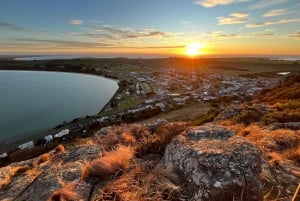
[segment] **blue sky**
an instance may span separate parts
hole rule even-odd
[[[74,1],[68,0],[2,0],[0,10],[0,54],[27,53],[71,54],[75,53],[82,54],[132,54],[136,55],[153,54],[171,55],[176,54],[184,54],[185,46],[191,43],[201,43],[202,54],[267,54],[279,54],[300,55],[300,2],[296,0],[78,0]]]

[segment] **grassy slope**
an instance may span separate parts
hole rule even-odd
[[[263,162],[262,179],[265,196],[265,200],[290,200],[300,180],[300,175],[298,174],[300,171],[300,131],[286,128],[279,128],[271,129],[274,122],[277,123],[300,122],[300,75],[296,75],[294,76],[288,77],[282,85],[271,90],[265,90],[255,98],[255,100],[244,104],[242,112],[233,118],[226,120],[220,123],[227,126],[246,138],[257,146],[262,155]],[[270,108],[266,111],[255,108],[254,104],[262,104]]]

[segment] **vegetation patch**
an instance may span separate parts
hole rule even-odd
[[[148,172],[143,171],[138,165],[133,170],[125,174],[119,178],[115,180],[109,182],[101,191],[99,195],[96,200],[103,200],[110,201],[117,200],[121,201],[142,200],[154,200],[158,201],[167,200],[177,201],[182,200],[182,190],[178,183],[179,180],[178,175],[173,172],[170,168],[164,167],[157,169],[152,170]]]
[[[121,146],[116,149],[116,150],[109,152],[103,154],[105,155],[101,157],[92,161],[85,165],[85,166],[82,171],[82,175],[81,178],[83,181],[87,181],[92,177],[102,178],[106,178],[108,176],[116,174],[119,171],[121,171],[128,168],[129,166],[129,162],[132,158],[134,154],[132,149],[130,147],[126,147]]]
[[[219,113],[219,111],[215,110],[209,110],[206,114],[192,121],[192,124],[198,126],[203,124],[209,122],[213,121],[216,116],[217,118],[217,116]]]
[[[73,182],[65,184],[62,184],[62,188],[59,189],[53,192],[49,199],[46,201],[63,201],[61,200],[68,201],[79,201],[84,199],[75,191],[75,185],[77,185]]]

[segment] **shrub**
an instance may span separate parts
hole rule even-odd
[[[289,111],[278,111],[270,112],[263,117],[262,120],[265,124],[269,124],[278,122],[280,123],[295,122],[299,121],[300,117],[300,110],[291,110]]]
[[[242,123],[246,125],[248,125],[254,122],[256,122],[260,120],[263,115],[263,112],[256,108],[245,107],[239,115],[233,118],[234,121],[238,123]]]
[[[164,124],[159,126],[158,128],[154,129],[155,133],[151,134],[153,135],[146,136],[135,146],[136,156],[140,157],[141,156],[152,153],[162,155],[164,152],[167,145],[171,142],[174,137],[178,135],[182,132],[187,128],[187,123],[167,123],[169,124]]]

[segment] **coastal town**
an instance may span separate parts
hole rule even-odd
[[[280,73],[276,79],[260,79],[255,77],[224,75],[213,73],[200,73],[195,71],[185,72],[176,71],[176,69],[170,68],[159,70],[148,69],[140,72],[129,71],[125,73],[119,74],[117,76],[108,70],[104,71],[105,77],[126,77],[119,82],[119,89],[116,93],[99,114],[94,116],[77,118],[70,122],[60,125],[49,131],[44,132],[44,137],[37,140],[31,140],[18,145],[19,146],[12,151],[28,149],[38,146],[45,145],[52,141],[59,142],[66,140],[90,135],[93,127],[101,127],[107,125],[139,121],[163,113],[167,113],[194,103],[203,103],[210,102],[221,105],[225,102],[233,102],[237,103],[246,100],[250,100],[252,96],[266,88],[275,86],[280,84]],[[4,158],[8,156],[8,152],[4,152],[0,154],[0,158]]]

